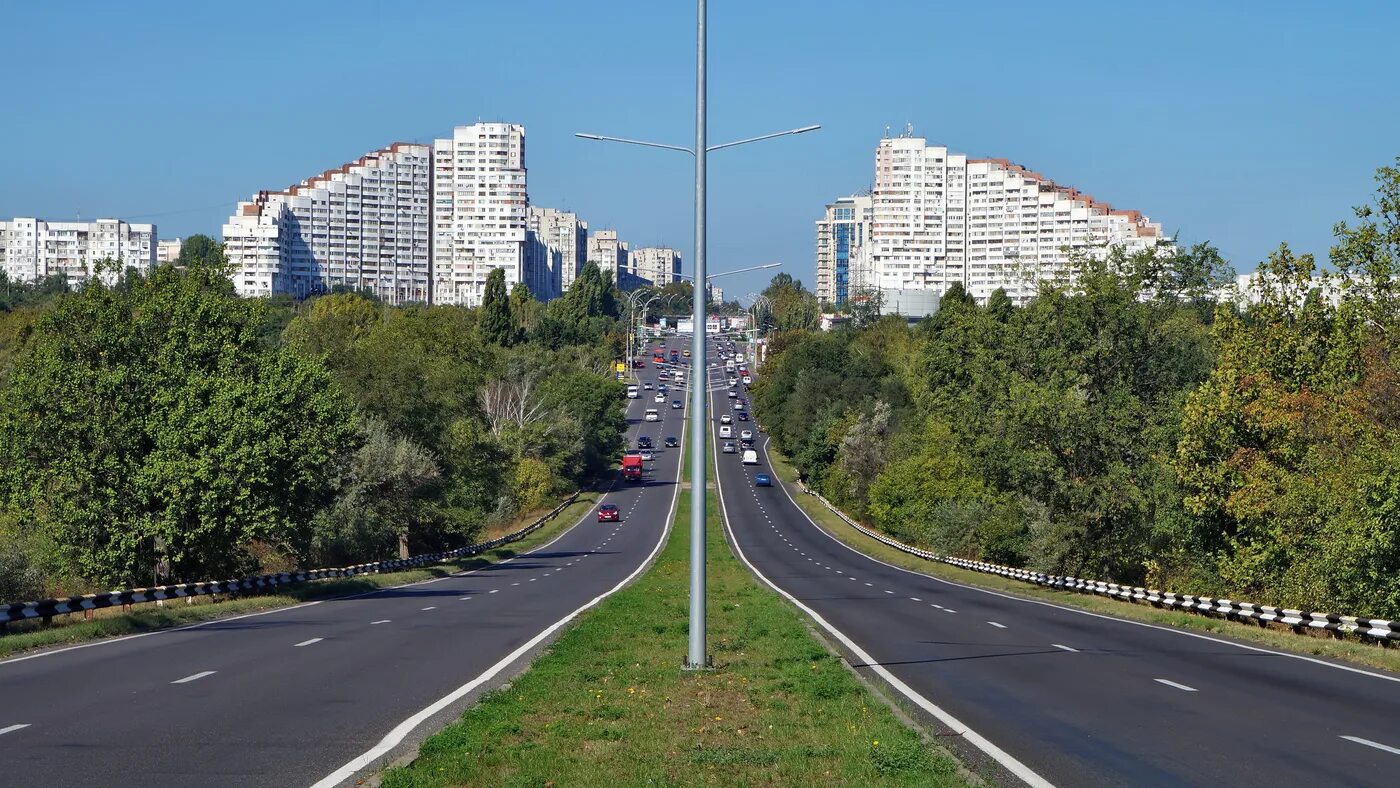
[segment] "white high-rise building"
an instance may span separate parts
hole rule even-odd
[[[841,305],[851,296],[875,287],[870,261],[870,234],[873,217],[873,201],[869,195],[854,195],[840,198],[826,206],[824,218],[816,222],[816,280],[815,293],[820,302]]]
[[[586,261],[597,266],[600,272],[610,272],[621,288],[625,278],[630,274],[630,251],[628,243],[619,239],[616,230],[596,230],[588,237]]]
[[[680,281],[682,260],[680,254],[674,249],[667,247],[640,247],[629,251],[629,269],[632,274],[658,287]]]
[[[244,297],[288,294],[299,299],[340,286],[371,292],[388,303],[427,302],[430,296],[430,252],[431,148],[419,144],[397,143],[278,192],[263,191],[250,201],[239,202],[235,213],[223,227],[226,254],[232,267],[235,290]]]
[[[54,222],[22,217],[0,222],[0,267],[11,281],[36,282],[55,275],[63,275],[70,286],[79,286],[90,278],[100,265],[109,262],[114,265],[103,270],[102,279],[111,284],[121,272],[133,268],[144,273],[153,269],[158,241],[155,224],[135,224],[115,219],[99,219],[95,221]]]
[[[177,262],[182,248],[182,239],[176,238],[174,239],[162,239],[157,241],[156,258],[156,263],[162,265],[169,264],[173,264]]]
[[[528,282],[526,243],[528,203],[525,158],[525,131],[522,125],[502,123],[481,123],[456,127],[451,138],[434,141],[433,194],[433,286],[435,303],[479,306],[482,300],[486,279],[492,268],[504,269],[508,289],[518,282]]]
[[[1023,303],[1035,295],[1040,280],[1066,281],[1071,275],[1071,252],[1099,253],[1107,246],[1122,245],[1128,252],[1157,247],[1164,239],[1161,228],[1136,211],[1120,210],[1003,159],[972,159],[908,134],[881,140],[877,148],[869,249],[874,284],[884,291],[932,290],[940,294],[959,281],[977,299],[984,302],[996,288],[1004,288],[1014,302]]]
[[[587,260],[588,242],[588,225],[574,213],[529,205],[527,221],[529,237],[527,268],[530,279],[527,283],[535,297],[541,300],[557,297],[567,291]]]

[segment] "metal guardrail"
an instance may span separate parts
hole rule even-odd
[[[310,581],[398,571],[436,563],[449,559],[478,554],[521,539],[541,527],[575,501],[580,493],[575,492],[542,517],[521,529],[494,539],[452,550],[430,553],[403,559],[393,559],[338,568],[327,568],[263,575],[224,581],[211,581],[132,589],[55,599],[0,605],[0,632],[8,622],[38,619],[49,621],[54,616],[104,608],[222,593],[263,590]]]
[[[1180,609],[1206,616],[1286,625],[1298,632],[1311,629],[1351,634],[1382,641],[1400,641],[1400,621],[1396,621],[1305,611],[1211,597],[1164,592],[1145,588],[1057,575],[942,555],[904,544],[857,522],[799,480],[799,489],[815,498],[849,525],[867,536],[905,553],[974,571],[997,575],[1056,589],[1106,596],[1130,602],[1146,602],[1155,606]]]

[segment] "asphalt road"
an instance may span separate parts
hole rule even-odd
[[[905,698],[945,728],[969,727],[961,747],[980,759],[997,750],[1002,766],[1021,767],[1021,782],[1070,786],[1392,786],[1400,784],[1400,676],[1291,656],[1265,649],[1092,614],[946,582],[881,563],[843,545],[811,522],[794,502],[798,489],[754,487],[754,474],[769,472],[765,436],[759,433],[760,466],[744,466],[737,455],[716,454],[723,507],[731,537],[755,570],[825,623],[860,671],[908,690]],[[713,394],[713,418],[731,410],[725,394]],[[979,734],[988,747],[974,747]]]
[[[616,589],[651,560],[663,538],[674,506],[682,449],[659,449],[642,485],[619,482],[603,499],[622,508],[622,523],[598,523],[593,511],[552,543],[504,563],[441,580],[82,647],[53,650],[0,663],[0,786],[249,786],[335,784],[355,772],[401,755],[434,725],[449,720],[490,684],[515,672],[538,652],[538,640],[583,606]],[[647,398],[628,401],[629,439],[649,434],[660,448],[665,435],[685,436],[680,412]],[[641,422],[645,408],[661,409],[661,425]],[[650,381],[653,368],[637,371]]]

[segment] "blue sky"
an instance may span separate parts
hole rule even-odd
[[[1002,156],[1122,207],[1140,209],[1186,241],[1211,240],[1244,272],[1282,241],[1325,256],[1332,225],[1371,196],[1374,170],[1400,156],[1400,56],[1392,36],[1400,27],[1400,3],[1218,2],[1147,3],[710,0],[711,143],[812,123],[822,131],[719,153],[711,157],[710,270],[774,261],[810,285],[813,281],[813,223],[827,200],[870,185],[875,145],[884,131],[912,123],[916,134],[974,156]],[[577,210],[595,227],[615,227],[635,245],[667,244],[691,250],[691,162],[685,155],[576,140],[577,130],[686,144],[693,133],[694,4],[688,0],[540,0],[380,3],[361,0],[226,3],[148,0],[101,2],[7,2],[3,8],[6,114],[0,117],[0,216],[115,217],[156,222],[163,237],[218,231],[236,201],[264,188],[280,188],[396,140],[426,141],[479,118],[525,124],[531,202]],[[732,297],[760,288],[771,271],[718,281]]]

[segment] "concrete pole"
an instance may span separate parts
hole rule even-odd
[[[707,25],[706,0],[697,0],[696,109],[696,137],[693,150],[695,157],[694,281],[698,297],[693,297],[693,315],[691,404],[690,408],[691,432],[690,598],[688,651],[685,668],[693,670],[709,667],[706,638],[706,546],[708,399],[706,338],[706,299],[703,295],[706,273],[707,89],[706,85]]]

